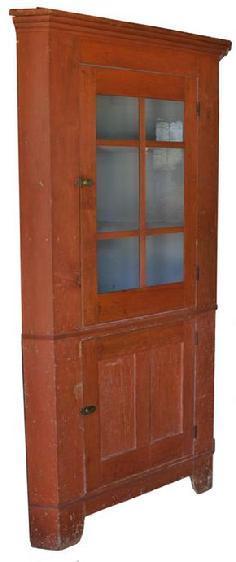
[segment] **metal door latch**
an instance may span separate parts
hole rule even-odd
[[[76,178],[75,182],[75,186],[80,187],[91,187],[95,184],[94,183],[93,179],[87,177],[81,176],[78,178]]]
[[[81,416],[82,415],[89,415],[95,412],[96,410],[96,406],[94,405],[88,405],[80,409]]]

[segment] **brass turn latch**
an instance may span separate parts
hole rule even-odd
[[[87,177],[81,176],[78,178],[76,178],[75,182],[75,186],[80,187],[91,187],[95,184],[94,183],[93,179]]]
[[[95,412],[96,410],[96,406],[94,405],[88,405],[84,407],[80,410],[81,415],[89,415]]]

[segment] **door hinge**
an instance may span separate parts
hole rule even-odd
[[[77,287],[81,287],[81,273],[79,272],[77,273],[76,274],[76,285]]]
[[[195,345],[198,345],[199,341],[198,332],[196,329],[194,337]]]
[[[193,438],[196,439],[197,439],[197,432],[198,434],[197,429],[197,425],[194,425],[193,428]]]
[[[196,267],[196,280],[199,281],[200,277],[200,268],[198,264]]]
[[[76,178],[74,184],[77,187],[93,187],[94,185],[94,180],[91,178],[85,177],[83,176],[79,176],[81,177]]]
[[[196,112],[198,117],[200,117],[201,107],[200,101],[199,100],[196,104]]]

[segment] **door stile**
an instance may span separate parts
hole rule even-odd
[[[81,279],[82,301],[82,317],[83,325],[95,324],[96,320],[96,297],[97,291],[96,268],[96,166],[96,69],[85,67],[80,68],[80,101],[79,105],[80,123],[79,169],[80,178],[90,179],[92,185],[78,187],[80,188],[81,229]]]
[[[99,402],[99,389],[98,372],[97,349],[97,339],[87,340],[82,343],[82,354],[83,358],[82,362],[83,366],[83,392],[84,406],[95,406],[96,410],[90,415],[84,416],[84,425],[86,449],[86,457],[87,491],[99,487],[101,480],[101,460],[100,462],[101,452],[99,426],[100,407]]]
[[[145,257],[146,251],[145,224],[146,205],[145,180],[145,104],[143,96],[142,98],[139,98],[139,133],[140,139],[139,162],[139,171],[140,175],[139,180],[139,199],[140,239],[140,287],[145,287],[146,271],[146,261]]]
[[[183,427],[183,431],[185,435],[185,451],[187,454],[191,454],[192,450],[193,430],[194,418],[194,379],[195,375],[194,368],[194,358],[195,352],[194,337],[195,335],[194,322],[190,320],[185,322],[184,327],[184,340],[185,344],[184,363],[184,376],[185,376],[183,388],[183,398],[184,410]]]
[[[185,79],[185,112],[184,119],[185,123],[184,154],[184,172],[185,180],[184,193],[185,221],[185,288],[184,292],[185,296],[185,307],[194,306],[195,300],[196,268],[196,248],[197,226],[197,146],[198,118],[196,109],[197,99],[197,77],[189,77]]]

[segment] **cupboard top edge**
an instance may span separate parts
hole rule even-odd
[[[51,25],[66,28],[70,27],[77,31],[84,31],[92,33],[101,33],[112,34],[116,36],[125,36],[130,39],[139,40],[143,42],[147,40],[160,43],[174,47],[178,46],[182,48],[208,52],[215,54],[221,59],[232,49],[232,42],[228,40],[199,35],[157,27],[127,22],[100,17],[96,17],[83,14],[44,8],[36,8],[34,9],[10,9],[9,13],[13,18],[17,30],[28,28],[40,28]]]

